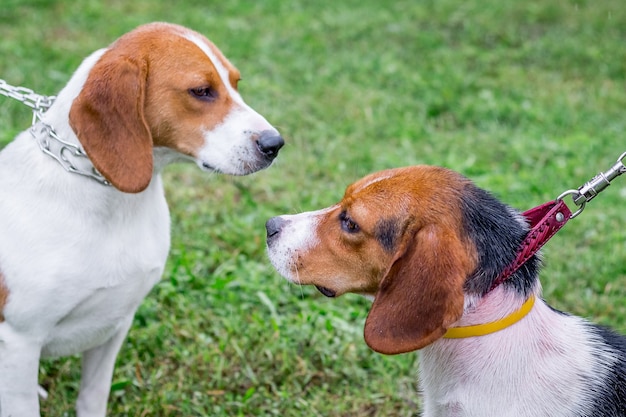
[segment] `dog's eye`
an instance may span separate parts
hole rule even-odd
[[[216,90],[209,86],[204,86],[200,87],[197,87],[189,89],[189,93],[194,97],[201,100],[206,101],[213,101],[218,98],[218,94]]]
[[[347,214],[346,212],[342,212],[340,216],[341,226],[343,230],[349,233],[355,233],[359,232],[360,229],[357,223],[352,220]]]

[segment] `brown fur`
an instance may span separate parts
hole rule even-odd
[[[375,295],[375,299],[365,325],[365,339],[369,346],[382,353],[393,354],[416,350],[431,343],[442,336],[448,327],[461,317],[463,309],[463,286],[466,278],[477,266],[475,246],[465,237],[459,205],[450,205],[462,196],[466,180],[453,172],[439,168],[422,166],[383,171],[366,177],[348,187],[342,201],[326,211],[317,226],[318,242],[304,253],[298,253],[295,267],[301,283],[329,288],[338,295],[347,292]],[[358,233],[351,233],[341,228],[342,213],[360,226]],[[381,223],[386,231],[381,239]]]
[[[5,306],[7,301],[9,292],[5,285],[4,276],[0,270],[0,322],[3,322],[5,319],[3,312]]]
[[[140,192],[148,186],[153,174],[152,146],[167,146],[191,157],[204,141],[201,129],[217,125],[225,118],[233,104],[213,63],[193,42],[176,35],[162,30],[165,24],[151,24],[123,36],[110,47],[92,69],[82,90],[73,103],[70,112],[70,123],[97,170],[119,190],[127,192]],[[202,39],[230,72],[230,83],[234,89],[240,74],[206,37]],[[211,102],[200,101],[189,93],[190,89],[209,85],[217,92],[218,98]]]
[[[463,310],[463,284],[472,264],[455,231],[443,228],[438,225],[428,225],[415,232],[408,233],[404,238],[403,245],[397,253],[388,272],[382,278],[371,309],[365,324],[365,340],[371,348],[381,353],[394,354],[417,350],[433,342],[442,336],[451,325],[461,317]]]

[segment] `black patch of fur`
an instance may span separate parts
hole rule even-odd
[[[386,219],[382,219],[378,221],[375,227],[375,236],[382,246],[386,251],[391,252],[395,250],[400,232],[398,225],[398,220],[393,218],[388,218]]]
[[[617,356],[617,360],[613,366],[609,371],[604,384],[600,386],[596,386],[597,392],[592,393],[594,400],[593,416],[614,417],[626,417],[626,338],[614,332],[610,329],[600,326],[594,324],[590,324],[595,332],[608,346],[612,347]]]
[[[498,275],[515,260],[520,245],[528,231],[528,227],[520,223],[511,208],[501,202],[488,192],[468,183],[467,188],[461,195],[461,202],[465,230],[469,239],[473,242],[477,250],[478,266],[472,275],[466,281],[464,291],[482,296],[488,292]],[[540,263],[539,257],[535,255],[528,260],[523,266],[503,283],[506,287],[511,288],[526,297],[531,293],[536,281]]]

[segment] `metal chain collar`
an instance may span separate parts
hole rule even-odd
[[[29,130],[34,139],[36,139],[41,150],[47,155],[54,159],[68,172],[84,176],[93,179],[103,185],[110,186],[110,182],[99,173],[89,160],[91,169],[83,170],[76,166],[80,160],[89,159],[88,156],[80,146],[68,142],[60,138],[53,127],[43,121],[43,115],[54,103],[56,96],[44,96],[36,93],[28,88],[11,86],[0,78],[0,94],[21,102],[30,108],[33,112],[32,124]]]

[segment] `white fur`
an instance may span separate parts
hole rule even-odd
[[[206,130],[204,134],[205,144],[198,150],[197,163],[202,168],[233,175],[243,175],[249,173],[258,160],[258,152],[250,136],[264,130],[274,130],[265,119],[247,107],[235,107],[220,125],[210,130]],[[222,141],[222,137],[229,137],[230,141]],[[242,129],[242,126],[249,126],[249,129]]]
[[[420,382],[424,395],[424,417],[556,417],[591,416],[593,386],[601,386],[616,358],[615,353],[590,331],[589,324],[579,317],[557,313],[538,298],[529,315],[519,322],[494,334],[463,339],[441,339],[420,350]],[[505,316],[518,308],[523,300],[496,288],[475,311],[465,313],[459,325],[465,325],[489,322]]]
[[[169,214],[158,170],[179,156],[169,149],[157,148],[154,152],[156,170],[148,187],[141,193],[127,194],[84,177],[66,172],[56,161],[41,152],[35,140],[28,131],[22,133],[0,153],[0,265],[9,294],[3,313],[6,321],[0,322],[0,417],[37,417],[39,413],[37,382],[40,356],[56,356],[83,353],[83,369],[77,411],[78,417],[103,417],[105,413],[115,358],[128,330],[137,307],[162,274],[169,248],[170,236]],[[206,144],[199,157],[208,160],[218,154],[211,163],[219,172],[250,173],[253,160],[251,135],[263,129],[273,129],[266,120],[244,105],[239,95],[230,90],[239,106],[215,129],[206,128]],[[88,57],[77,70],[44,118],[67,142],[80,143],[68,123],[70,106],[84,84],[90,70],[105,50],[100,50]]]
[[[284,215],[279,217],[286,221],[286,225],[281,231],[281,237],[277,242],[268,249],[268,256],[272,264],[278,272],[292,282],[299,284],[300,282],[297,272],[292,267],[293,263],[297,261],[297,252],[304,252],[311,247],[318,241],[317,230],[317,226],[321,217],[327,212],[335,207],[331,207],[326,209],[301,213],[293,215]]]

